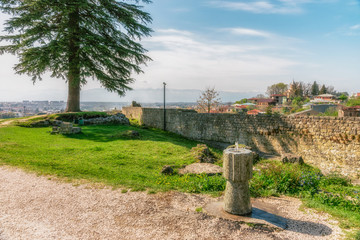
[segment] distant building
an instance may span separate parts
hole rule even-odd
[[[250,102],[255,104],[259,106],[266,106],[264,107],[271,106],[275,106],[276,104],[276,100],[271,98],[270,99],[266,98],[251,98],[247,100],[250,101]]]
[[[339,110],[338,115],[340,117],[360,117],[360,106],[356,106],[352,107],[344,107],[344,108]]]
[[[316,96],[313,98],[315,99],[310,102],[321,102],[319,103],[328,102],[334,102],[336,101],[336,97],[334,95],[330,94],[323,94]]]
[[[251,110],[246,113],[249,115],[253,115],[264,114],[265,112],[260,111],[262,110],[255,109],[253,110]]]
[[[286,95],[282,94],[273,94],[269,97],[271,97],[271,99],[275,100],[276,104],[279,105],[286,103],[288,98],[287,97]]]
[[[355,98],[360,98],[360,93],[353,93],[352,97]]]

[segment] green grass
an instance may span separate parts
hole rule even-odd
[[[0,128],[0,163],[20,167],[40,174],[54,176],[76,182],[84,179],[90,182],[101,183],[117,188],[121,188],[123,193],[130,191],[148,191],[149,195],[159,191],[176,190],[195,193],[206,193],[214,195],[219,195],[224,191],[226,182],[222,176],[191,175],[161,175],[160,171],[164,165],[172,165],[177,173],[179,166],[190,164],[196,161],[190,150],[198,144],[198,142],[189,140],[174,134],[154,129],[150,129],[139,126],[82,126],[83,134],[73,135],[50,135],[50,128],[24,128],[13,126]],[[337,175],[323,176],[318,169],[307,165],[301,165],[283,164],[278,161],[262,160],[255,165],[256,170],[250,184],[250,189],[252,197],[262,197],[286,195],[301,198],[306,206],[329,213],[338,219],[341,227],[351,230],[354,237],[360,229],[360,187],[351,185],[349,180]],[[218,160],[217,164],[221,165],[221,151],[212,149]],[[140,137],[133,137],[128,131],[134,130],[140,132]]]
[[[303,165],[283,164],[277,161],[272,161],[264,160],[259,162],[256,166],[258,170],[254,172],[254,176],[250,183],[250,190],[253,197],[261,197],[286,195],[301,198],[305,206],[329,213],[340,221],[340,227],[353,230],[360,229],[360,186],[352,186],[350,180],[338,175],[333,175],[325,176],[317,169],[308,165]]]
[[[129,188],[133,191],[143,191],[147,189],[154,191],[163,191],[172,189],[190,192],[198,192],[215,193],[223,190],[225,181],[221,176],[213,176],[209,177],[201,175],[197,176],[186,175],[181,177],[177,175],[164,176],[159,173],[164,165],[173,165],[176,172],[180,166],[193,163],[195,160],[189,150],[199,143],[186,139],[174,134],[152,129],[144,129],[132,126],[82,126],[83,134],[71,135],[50,135],[50,128],[24,128],[11,126],[11,127],[0,128],[0,163],[19,167],[47,175],[54,175],[58,177],[69,179],[84,179],[94,182],[100,182],[113,186],[123,186]],[[140,137],[133,138],[126,133],[130,130],[134,130],[140,132]],[[219,158],[221,151],[213,150]]]

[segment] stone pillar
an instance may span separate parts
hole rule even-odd
[[[229,148],[229,149],[224,150],[223,161],[223,168],[224,174],[223,174],[227,181],[224,200],[224,210],[229,213],[237,215],[246,215],[252,213],[251,201],[250,203],[249,181],[252,177],[252,170],[254,154],[250,150],[242,148],[242,149]]]

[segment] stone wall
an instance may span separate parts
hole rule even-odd
[[[289,152],[301,155],[307,163],[317,166],[326,173],[335,171],[354,178],[360,178],[360,118],[313,117],[304,116],[294,117],[258,115],[259,116],[252,116],[241,114],[203,114],[190,110],[183,110],[167,109],[166,120],[167,130],[179,134],[188,138],[203,141],[213,141],[233,144],[235,141],[253,147],[254,150],[264,154],[274,154],[278,155]],[[163,128],[163,110],[150,108],[123,108],[123,113],[129,118],[133,118],[138,119],[141,124],[157,128]]]

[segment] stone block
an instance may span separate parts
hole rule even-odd
[[[250,150],[246,149],[240,149],[230,148],[225,150],[224,149],[223,164],[224,176],[227,181],[225,192],[224,201],[224,210],[232,214],[239,215],[245,215],[250,214],[252,210],[251,206],[249,186],[248,181],[251,179],[252,175],[253,158],[254,156]]]
[[[250,150],[246,149],[238,149],[240,150],[236,152],[234,148],[229,148],[224,151],[223,160],[224,177],[228,180],[234,182],[242,182],[247,181],[252,178],[252,168],[254,155]]]
[[[294,154],[286,153],[288,154],[283,154],[281,157],[281,159],[283,163],[289,163],[304,164],[304,161],[302,157],[303,156],[299,156]]]

